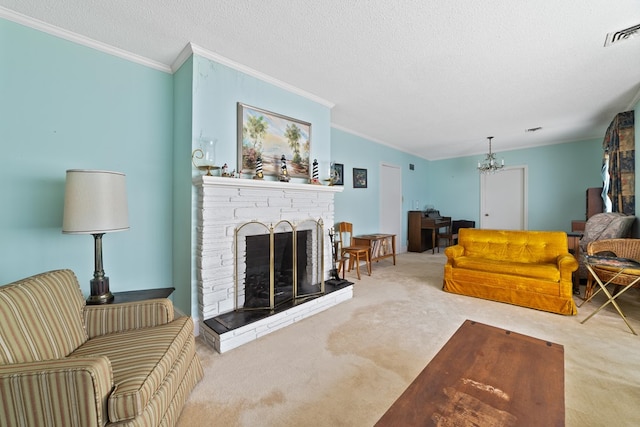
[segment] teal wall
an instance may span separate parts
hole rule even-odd
[[[585,219],[585,190],[590,187],[598,187],[603,184],[600,174],[602,153],[601,140],[590,140],[545,146],[533,149],[527,149],[499,152],[499,157],[504,158],[506,166],[526,166],[528,175],[528,230],[557,230],[570,231],[572,219]],[[476,167],[482,155],[459,158],[432,162],[429,180],[439,183],[430,190],[431,203],[449,217],[474,220],[479,225],[480,213],[480,176]]]
[[[0,213],[0,283],[6,283],[50,269],[70,268],[76,272],[83,291],[87,295],[94,268],[92,235],[63,235],[61,231],[65,176],[65,170],[75,168],[116,170],[126,174],[129,203],[130,230],[104,235],[104,269],[110,278],[112,291],[119,291],[172,286],[172,186],[173,78],[170,74],[151,69],[5,20],[0,19],[0,142],[3,151],[0,160],[0,194],[2,198]]]
[[[440,210],[441,214],[457,219],[470,219],[479,224],[480,206],[480,176],[476,168],[478,160],[483,156],[472,156],[436,161],[428,161],[335,128],[332,131],[332,160],[345,165],[345,189],[343,193],[336,195],[336,221],[347,220],[357,225],[359,233],[371,233],[379,231],[378,207],[379,203],[379,169],[382,162],[398,165],[402,168],[403,218],[401,242],[406,246],[407,230],[407,212],[416,208],[423,209],[428,205]],[[532,230],[557,230],[570,231],[572,219],[583,219],[585,215],[585,188],[602,186],[600,172],[602,152],[601,140],[589,140],[499,153],[507,165],[526,166],[528,171],[528,228]],[[352,181],[352,167],[368,169],[368,189],[354,189]],[[415,171],[409,171],[409,162],[415,165]]]
[[[196,54],[193,58],[193,119],[192,123],[193,141],[193,149],[198,148],[200,136],[218,139],[216,147],[216,159],[219,164],[227,163],[230,171],[238,168],[237,155],[237,102],[239,102],[311,123],[311,158],[317,158],[318,162],[328,164],[330,157],[330,108],[302,96],[283,89],[274,85]],[[200,172],[194,171],[194,175]]]
[[[191,247],[195,237],[195,213],[192,209],[191,191],[192,187],[191,172],[193,168],[191,163],[192,143],[192,115],[193,97],[192,93],[193,71],[193,64],[190,58],[174,74],[173,86],[174,94],[173,170],[172,205],[173,210],[172,247],[172,281],[176,289],[173,296],[174,303],[185,313],[197,313],[197,309],[193,308],[197,301],[197,289],[192,285],[191,277],[196,277],[192,265]]]
[[[331,150],[332,162],[344,164],[344,189],[342,193],[337,193],[335,197],[335,218],[336,222],[346,221],[354,224],[356,234],[363,234],[380,232],[379,206],[380,168],[382,163],[393,165],[401,168],[402,180],[403,204],[402,208],[403,212],[413,210],[416,204],[422,209],[428,202],[431,189],[429,182],[429,162],[426,160],[332,127],[331,132]],[[367,169],[367,188],[353,188],[353,168],[362,168]],[[398,246],[406,246],[407,234],[407,215],[403,214],[402,233],[398,242]],[[409,164],[414,164],[414,170],[409,170]]]

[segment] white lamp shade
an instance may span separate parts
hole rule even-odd
[[[118,172],[95,170],[76,170],[66,170],[66,181],[62,232],[72,234],[95,234],[120,231],[129,229],[125,175]]]

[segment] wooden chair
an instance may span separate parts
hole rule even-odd
[[[452,232],[452,228],[450,225],[436,230],[436,244],[438,252],[440,248],[440,241],[445,240],[446,242],[445,247],[452,246],[454,241],[454,237]]]
[[[459,229],[462,228],[475,228],[475,221],[469,220],[456,220],[452,221],[452,238],[453,242],[450,244],[457,244],[458,240]]]
[[[338,275],[341,269],[342,271],[342,277],[345,278],[345,265],[347,261],[349,262],[347,271],[350,271],[354,263],[359,281],[361,278],[359,267],[361,259],[365,261],[367,266],[368,274],[371,275],[370,247],[366,246],[353,244],[353,224],[346,222],[342,222],[338,224],[338,230],[340,238],[339,243],[340,248],[338,252],[340,254],[340,258],[338,261]]]

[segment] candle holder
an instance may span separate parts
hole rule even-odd
[[[217,139],[203,139],[201,141],[200,148],[195,149],[192,153],[192,164],[198,169],[206,172],[206,176],[212,176],[211,171],[221,169],[215,165],[215,150],[217,142]]]

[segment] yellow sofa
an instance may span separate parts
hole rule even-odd
[[[204,375],[196,353],[192,319],[188,317],[175,318],[172,303],[167,299],[154,299],[140,302],[87,306],[73,271],[57,270],[40,274],[0,287],[0,425],[15,426],[174,426],[184,403],[193,387]]]
[[[444,270],[444,280],[443,289],[449,292],[497,301],[567,315],[575,315],[577,311],[572,295],[572,273],[578,269],[578,261],[569,253],[566,233],[558,231],[525,231],[470,229],[460,229],[458,243],[445,249],[447,260]]]

